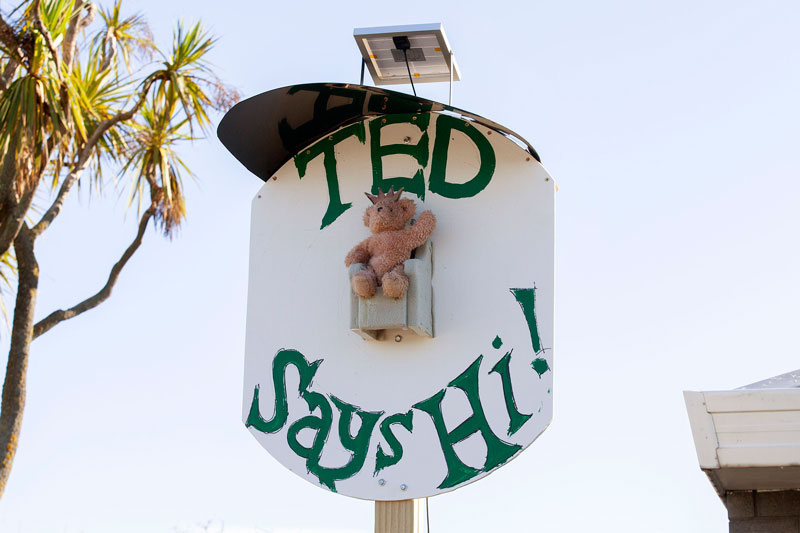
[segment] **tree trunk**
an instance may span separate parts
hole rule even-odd
[[[18,277],[19,281],[13,321],[8,361],[0,406],[0,451],[2,459],[0,463],[0,497],[2,497],[9,477],[18,443],[25,402],[26,376],[30,346],[32,339],[34,311],[38,285],[39,269],[34,253],[33,239],[28,228],[25,224],[14,241],[14,246],[18,264]]]
[[[10,141],[0,168],[0,257],[11,248],[25,220],[26,215],[32,204],[40,176],[36,177],[36,182],[22,188],[21,192],[16,189],[18,184],[14,181],[18,176],[16,153],[18,149],[18,140],[15,135]]]

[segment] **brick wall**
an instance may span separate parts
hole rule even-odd
[[[800,533],[800,490],[786,490],[784,491],[729,491],[726,495],[726,505],[728,512],[730,533]]]

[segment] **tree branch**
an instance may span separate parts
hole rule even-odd
[[[4,91],[7,89],[19,68],[19,62],[14,57],[9,57],[5,67],[0,77],[0,90]]]
[[[93,3],[82,0],[77,0],[74,9],[73,17],[65,33],[64,39],[62,43],[62,56],[67,72],[71,67],[75,51],[75,43],[78,33],[90,24],[96,16],[97,8]],[[86,16],[81,17],[81,13],[84,8],[87,10]]]
[[[9,477],[18,443],[26,397],[26,376],[33,326],[33,321],[38,285],[39,271],[34,252],[34,243],[27,227],[23,227],[14,242],[19,271],[18,286],[8,360],[0,405],[0,496],[2,496]]]
[[[42,232],[46,230],[55,218],[57,217],[61,210],[64,202],[74,184],[81,175],[84,168],[80,168],[73,171],[65,178],[54,201],[42,217],[40,221],[36,224],[32,230],[34,238],[38,237]]]
[[[61,44],[61,51],[64,67],[65,76],[71,70],[76,47],[75,41],[78,34],[84,28],[91,22],[95,15],[95,8],[93,4],[88,4],[83,0],[76,0],[73,9],[70,19]],[[60,96],[64,103],[62,107],[65,111],[65,122],[70,122],[72,118],[72,107],[68,105],[69,99],[69,95],[66,84],[62,84],[60,88]],[[88,10],[85,17],[80,16],[85,6]]]
[[[101,122],[89,138],[79,154],[78,162],[77,166],[84,164],[88,161],[95,146],[105,132],[119,122],[131,119],[143,104],[151,87],[155,80],[149,79],[144,83],[138,99],[131,109],[118,113],[112,117]]]
[[[34,0],[32,7],[32,11],[34,20],[34,24],[43,37],[48,48],[53,58],[55,65],[57,77],[63,84],[63,79],[61,69],[61,62],[60,57],[56,49],[51,35],[44,25],[41,18],[41,10],[40,8],[41,0]]]
[[[143,104],[151,87],[155,80],[151,78],[146,81],[136,102],[129,110],[122,111],[100,123],[89,138],[79,153],[78,159],[72,170],[64,180],[54,201],[36,225],[30,231],[34,240],[45,231],[60,212],[64,202],[73,185],[80,177],[91,157],[93,150],[105,132],[119,122],[132,118]],[[28,189],[17,202],[12,202],[7,198],[1,197],[6,193],[10,194],[6,178],[6,174],[13,176],[12,161],[16,150],[8,149],[3,166],[3,171],[0,175],[0,182],[2,186],[0,190],[0,207],[3,207],[3,220],[0,220],[0,255],[4,254],[9,248],[19,232],[27,212],[33,200],[35,187]]]
[[[150,80],[144,84],[138,100],[131,109],[119,113],[104,121],[97,127],[79,153],[78,160],[72,170],[64,180],[54,201],[33,229],[31,230],[35,239],[45,231],[60,212],[67,196],[74,183],[79,179],[87,164],[94,148],[104,133],[119,122],[132,118],[144,102],[150,87],[154,81]]]
[[[149,222],[156,212],[156,206],[152,205],[143,215],[140,220],[137,234],[135,238],[125,251],[119,260],[112,268],[105,286],[99,292],[67,310],[58,310],[52,313],[34,325],[33,330],[33,340],[48,331],[61,322],[70,319],[96,307],[109,298],[123,268],[140,246],[146,229]]]
[[[102,62],[97,72],[103,72],[110,71],[113,61],[116,57],[117,52],[116,45],[116,40],[111,33],[107,33],[103,42],[103,47]]]

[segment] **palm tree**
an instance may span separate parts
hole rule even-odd
[[[145,231],[152,221],[169,237],[186,215],[181,176],[189,171],[175,152],[177,143],[197,138],[209,124],[208,109],[226,110],[239,96],[220,82],[205,60],[214,43],[198,24],[190,27],[177,26],[170,51],[164,54],[154,46],[148,26],[140,15],[123,17],[120,0],[109,9],[101,9],[87,0],[27,0],[9,13],[0,13],[0,284],[17,281],[7,366],[0,405],[0,497],[4,492],[17,448],[25,401],[26,372],[31,341],[63,322],[97,306],[108,298],[123,268],[141,244]],[[56,310],[34,324],[39,271],[35,250],[36,240],[59,215],[72,188],[84,179],[93,187],[102,188],[104,167],[110,165],[131,182],[129,203],[138,205],[139,219],[137,234],[112,269],[104,286],[97,293],[68,308]],[[52,203],[32,211],[37,191],[50,191]]]

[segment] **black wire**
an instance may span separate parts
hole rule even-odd
[[[416,96],[416,93],[414,85],[413,78],[411,74],[410,68],[407,56],[407,50],[404,48],[403,50],[405,61],[407,68],[412,89],[414,96]]]
[[[427,526],[426,533],[430,533],[430,529],[429,510],[428,497],[426,497],[426,518]]]

